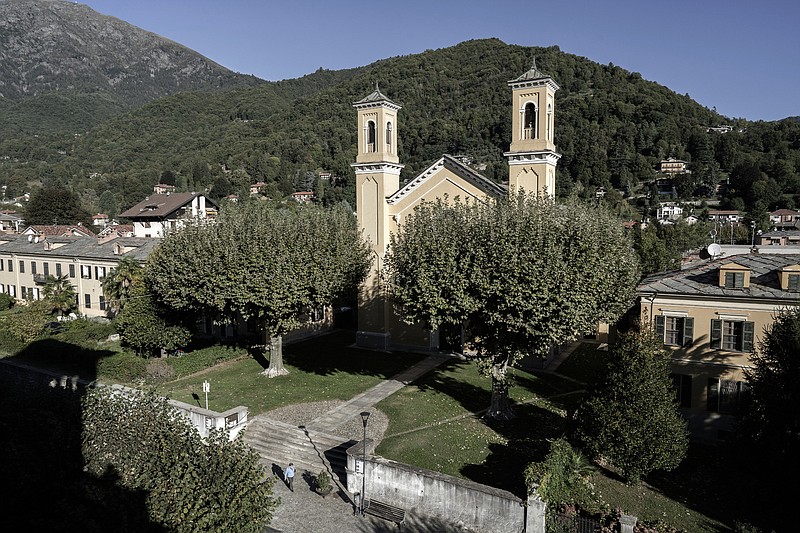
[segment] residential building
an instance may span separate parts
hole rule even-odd
[[[657,210],[657,220],[662,221],[674,221],[680,218],[683,212],[683,208],[679,204],[672,202],[661,203],[660,204]]]
[[[357,216],[360,228],[370,243],[375,260],[359,299],[357,344],[384,349],[403,346],[434,350],[440,349],[447,335],[440,336],[440,331],[426,331],[420,326],[409,326],[398,317],[382,286],[380,274],[383,267],[383,259],[392,234],[396,232],[403,219],[421,202],[445,197],[480,200],[505,196],[511,191],[523,190],[553,197],[555,190],[555,168],[560,155],[555,151],[554,136],[555,92],[560,88],[551,77],[538,70],[534,64],[532,68],[508,83],[512,93],[511,123],[512,135],[509,151],[505,153],[509,167],[509,183],[507,187],[497,184],[453,157],[445,154],[400,189],[399,184],[400,171],[403,167],[398,156],[398,113],[401,108],[376,88],[371,94],[353,104],[357,112],[357,157],[352,166],[355,170]]]
[[[800,230],[782,230],[780,231],[772,231],[763,233],[757,237],[757,244],[760,246],[796,246],[800,245]]]
[[[2,211],[0,214],[0,233],[19,233],[24,226],[24,219],[13,211]]]
[[[181,228],[188,223],[195,223],[215,218],[217,211],[217,205],[200,193],[186,193],[154,194],[119,215],[121,217],[129,219],[133,224],[135,237],[162,237]]]
[[[103,213],[99,213],[92,216],[92,225],[95,226],[105,227],[109,222],[109,216]]]
[[[250,185],[249,190],[251,196],[254,196],[260,194],[266,186],[266,182],[260,181]]]
[[[176,185],[171,185],[159,183],[154,185],[153,194],[170,194],[175,193],[176,189]]]
[[[742,217],[741,213],[736,210],[708,210],[708,216],[709,220],[721,223],[738,223],[741,221]]]
[[[291,195],[293,199],[297,202],[302,204],[305,203],[309,203],[313,201],[315,197],[314,193],[310,191],[305,191],[301,192],[296,192]]]
[[[747,388],[745,370],[751,367],[751,353],[762,339],[766,327],[773,323],[775,314],[788,307],[800,304],[800,254],[773,254],[751,253],[720,258],[679,271],[657,274],[647,278],[638,286],[639,304],[638,314],[642,324],[650,324],[671,354],[673,378],[681,407],[695,436],[712,440],[723,438],[732,427],[733,417],[740,407]]]
[[[80,312],[88,316],[107,316],[110,307],[102,292],[102,279],[116,266],[123,257],[131,257],[143,264],[158,239],[120,238],[104,241],[83,236],[44,236],[36,238],[31,235],[5,236],[0,235],[0,292],[7,293],[21,302],[27,299],[36,300],[42,298],[42,288],[48,276],[66,276],[76,291]]]
[[[22,231],[22,235],[29,235],[33,237],[62,236],[95,237],[94,233],[81,224],[71,225],[61,225],[56,224],[52,225],[31,225]]]
[[[774,229],[796,229],[800,228],[800,212],[788,209],[780,209],[770,213],[770,222]]]
[[[660,167],[659,169],[661,173],[676,174],[686,173],[687,162],[673,158],[669,158],[660,162]]]

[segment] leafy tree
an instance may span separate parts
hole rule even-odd
[[[270,522],[279,501],[271,495],[275,478],[268,476],[256,453],[241,440],[230,441],[226,432],[216,429],[204,440],[194,428],[170,406],[166,399],[137,391],[113,392],[107,388],[89,390],[84,399],[82,446],[86,472],[100,477],[110,471],[117,473],[119,485],[132,491],[143,492],[151,521],[171,531],[186,532],[224,531],[259,532]]]
[[[6,293],[0,293],[0,311],[11,309],[15,303],[15,298],[10,295]]]
[[[22,342],[29,343],[38,338],[42,333],[46,323],[51,319],[50,310],[47,305],[43,300],[28,301],[25,305],[15,306],[6,316],[8,329],[14,338]]]
[[[587,395],[576,413],[577,435],[592,456],[603,457],[620,470],[627,480],[634,483],[653,470],[672,470],[684,459],[688,445],[688,435],[685,422],[680,415],[669,373],[670,359],[649,327],[638,331],[623,333],[612,349],[610,360],[604,375]]]
[[[769,326],[752,359],[752,369],[746,371],[750,399],[743,414],[740,431],[767,467],[770,472],[780,471],[797,472],[800,454],[800,360],[797,356],[800,351],[800,309],[790,308],[777,315],[773,324]]]
[[[161,348],[171,352],[187,345],[191,337],[190,331],[180,323],[161,305],[155,300],[143,281],[137,281],[131,287],[126,305],[115,320],[115,326],[120,335],[123,342],[132,347],[141,355],[153,354]]]
[[[61,276],[55,277],[51,275],[47,275],[43,288],[43,300],[51,314],[56,314],[63,316],[75,312],[78,308],[75,288],[71,284],[66,274]]]
[[[119,313],[130,296],[133,289],[137,282],[143,281],[144,272],[140,263],[130,257],[124,257],[115,268],[111,269],[102,281],[102,287],[103,293],[115,313]]]
[[[91,215],[81,205],[79,197],[69,190],[58,186],[46,186],[33,193],[25,211],[25,217],[26,223],[31,225],[54,224],[74,224],[80,222],[90,226]]]
[[[441,200],[423,204],[405,219],[397,235],[393,235],[385,261],[387,281],[398,309],[408,322],[419,322],[432,330],[447,325],[465,328],[466,336],[465,356],[475,359],[480,370],[492,378],[492,403],[487,417],[505,420],[513,415],[508,404],[507,369],[525,355],[546,356],[553,346],[595,329],[599,321],[613,321],[629,307],[638,277],[638,263],[620,222],[601,207],[573,202],[560,206],[547,199],[521,193],[510,199],[469,202]]]
[[[116,218],[119,212],[119,210],[116,197],[113,192],[109,190],[104,190],[100,196],[98,202],[98,207],[101,213],[107,214],[112,219]]]
[[[334,303],[337,299],[353,295],[366,275],[370,259],[368,249],[361,239],[353,213],[341,207],[330,209],[308,206],[275,210],[261,202],[247,202],[223,210],[215,225],[189,227],[164,239],[149,257],[146,269],[147,279],[162,302],[178,311],[204,313],[227,320],[254,319],[262,324],[270,346],[270,366],[264,374],[271,377],[288,373],[282,363],[282,336],[304,324],[311,309]]]

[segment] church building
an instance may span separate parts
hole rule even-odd
[[[504,154],[509,164],[509,186],[497,184],[449,155],[444,155],[403,187],[399,188],[401,165],[397,152],[398,113],[401,107],[382,94],[378,88],[366,97],[353,104],[357,111],[358,127],[358,150],[355,164],[357,217],[359,225],[370,244],[373,256],[372,268],[359,296],[357,344],[361,346],[379,349],[402,348],[437,350],[443,347],[440,331],[425,331],[421,325],[407,325],[396,314],[381,284],[380,275],[391,234],[397,231],[403,219],[422,201],[432,201],[443,196],[480,199],[489,197],[496,198],[521,190],[555,196],[555,167],[560,156],[554,149],[554,94],[560,88],[551,78],[537,69],[534,62],[533,68],[507,83],[512,91],[512,136],[509,151]]]

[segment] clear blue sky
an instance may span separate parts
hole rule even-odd
[[[176,41],[237,72],[252,74],[267,80],[295,78],[322,68],[335,70],[366,65],[380,59],[451,46],[469,39],[496,37],[509,44],[529,46],[559,46],[562,50],[604,64],[611,62],[691,98],[729,117],[770,120],[800,115],[800,0],[666,0],[572,0],[548,2],[529,0],[398,0],[393,2],[333,0],[83,0],[94,9]],[[367,22],[374,16],[388,21],[376,26]]]

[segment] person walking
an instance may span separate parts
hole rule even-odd
[[[288,466],[285,471],[285,477],[286,483],[289,489],[293,492],[293,484],[295,473],[295,469],[293,463],[290,462]]]

